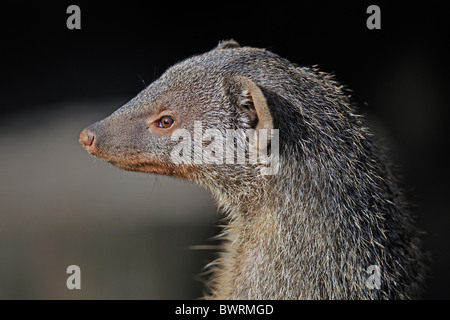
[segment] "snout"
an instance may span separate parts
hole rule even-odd
[[[96,134],[90,129],[86,128],[81,132],[79,141],[86,151],[93,155],[95,155],[98,153],[97,142]]]

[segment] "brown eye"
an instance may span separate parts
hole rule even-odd
[[[169,128],[173,125],[174,121],[174,119],[172,117],[168,116],[163,116],[159,121],[157,125],[161,128]]]

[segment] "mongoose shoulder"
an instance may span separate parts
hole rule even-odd
[[[168,175],[193,181],[212,192],[228,223],[223,235],[223,250],[217,260],[212,263],[213,273],[206,298],[231,299],[404,299],[419,298],[424,278],[424,267],[419,236],[388,162],[378,146],[363,117],[357,113],[343,88],[329,75],[312,68],[300,67],[267,50],[240,46],[234,41],[224,41],[212,50],[177,63],[129,102],[108,117],[82,130],[80,141],[88,152],[126,170]],[[263,174],[269,165],[267,161],[251,161],[254,152],[259,160],[265,151],[266,159],[276,159],[276,169]],[[236,149],[229,158],[224,158],[232,148]],[[235,133],[231,140],[226,139],[229,132]],[[243,155],[242,161],[236,161],[241,150]]]

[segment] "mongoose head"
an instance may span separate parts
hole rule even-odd
[[[225,149],[222,154],[217,148],[206,148],[214,142],[220,142],[220,147],[225,147],[226,130],[241,130],[247,134],[255,134],[251,129],[274,129],[274,124],[267,101],[257,79],[266,73],[257,73],[258,63],[275,64],[274,59],[275,55],[265,50],[252,48],[241,48],[234,40],[221,43],[211,51],[185,60],[171,67],[160,77],[130,101],[108,117],[85,128],[80,135],[80,142],[89,153],[105,160],[122,169],[167,175],[189,179],[207,185],[213,180],[218,187],[223,179],[224,187],[229,188],[233,181],[242,184],[246,177],[253,177],[259,173],[259,164],[239,165],[234,162],[230,164],[225,160]],[[270,142],[271,132],[265,140],[256,138],[253,142],[257,150],[267,149]],[[188,154],[191,161],[174,161],[175,150],[179,156]],[[199,148],[196,141],[199,125],[201,134],[205,134]],[[239,138],[235,139],[232,144],[239,149]],[[249,141],[248,135],[243,137],[242,144]],[[220,133],[222,138],[215,135]]]
[[[341,155],[347,159],[349,155],[358,154],[356,148],[365,141],[360,124],[354,123],[360,120],[354,115],[346,96],[339,85],[328,75],[306,67],[301,68],[268,50],[249,47],[241,47],[234,41],[224,41],[212,50],[177,63],[130,101],[108,117],[87,127],[80,135],[80,142],[90,154],[104,159],[121,169],[167,175],[192,180],[209,189],[220,198],[229,195],[249,195],[249,184],[262,190],[256,194],[264,194],[265,183],[279,175],[278,168],[288,177],[294,172],[289,172],[289,165],[283,166],[283,161],[298,161],[300,169],[311,167],[311,172],[295,172],[304,178],[321,175],[316,172],[317,164],[322,164],[324,172],[331,172],[340,166],[335,158],[328,159],[330,147],[333,155]],[[237,133],[230,143],[227,134],[233,130]],[[359,143],[343,143],[343,141],[363,141]],[[324,168],[329,163],[333,168]]]

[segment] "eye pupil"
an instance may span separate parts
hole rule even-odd
[[[166,116],[162,117],[160,121],[161,127],[166,128],[167,128],[171,127],[174,122],[173,118],[169,116]]]

